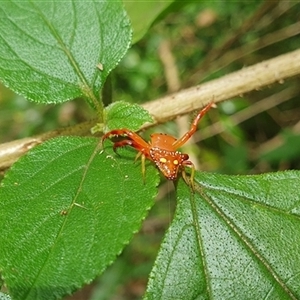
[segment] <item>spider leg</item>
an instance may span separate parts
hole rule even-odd
[[[146,155],[143,153],[142,152],[138,152],[138,153],[135,158],[134,162],[136,162],[139,157],[141,156],[141,160],[142,174],[144,183],[145,185],[145,161]]]
[[[142,139],[137,135],[135,133],[134,136],[135,140],[126,139],[121,141],[117,142],[114,143],[113,148],[114,152],[117,153],[117,148],[126,146],[130,146],[134,148],[139,151],[137,155],[136,154],[135,162],[141,155],[141,163],[143,179],[143,180],[145,184],[145,158],[150,156],[149,155],[149,145]],[[106,137],[107,139],[110,135],[117,135],[111,132],[109,133],[104,136],[103,135],[102,142]],[[136,136],[139,137],[138,141],[142,140],[143,144],[142,145],[136,141]],[[119,132],[121,130],[115,130]]]
[[[172,146],[176,149],[180,147],[185,143],[186,143],[189,138],[196,132],[198,123],[200,120],[206,113],[214,104],[213,101],[206,106],[197,114],[196,118],[192,122],[190,130],[186,133],[179,139],[174,142]]]
[[[195,169],[194,164],[190,161],[184,161],[182,164],[182,166],[186,166],[191,168],[190,182],[192,190],[194,191],[195,190],[194,181]],[[182,171],[182,175],[185,181],[188,183],[189,181],[186,176],[186,173],[183,167]]]
[[[128,146],[130,146],[134,147],[133,144],[134,142],[131,140],[123,140],[121,141],[115,142],[113,146],[113,149],[116,154],[117,152],[117,148]]]
[[[135,142],[135,144],[131,146],[135,148],[138,150],[142,148],[147,149],[149,148],[149,144],[145,141],[137,134],[127,129],[116,129],[118,130],[113,130],[108,132],[104,135],[102,137],[102,143],[103,143],[105,139],[115,136],[126,136],[131,140]],[[134,146],[136,145],[137,147]]]
[[[145,185],[145,171],[146,173],[145,169],[146,171],[145,166],[145,155],[143,154],[142,153],[141,160],[142,174],[143,178],[143,182]]]

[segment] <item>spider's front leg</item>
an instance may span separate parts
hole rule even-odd
[[[114,143],[113,148],[114,152],[116,152],[117,148],[126,146],[130,146],[134,148],[138,151],[139,151],[136,157],[135,162],[140,155],[141,155],[141,159],[142,173],[144,179],[145,177],[145,158],[149,158],[150,156],[150,151],[149,153],[150,148],[149,144],[143,140],[140,136],[133,132],[127,129],[120,129],[118,130],[113,130],[105,134],[102,138],[102,143],[103,143],[105,139],[110,138],[116,136],[124,136],[129,138],[131,139],[126,139]]]
[[[142,146],[147,147],[148,145],[139,135],[127,129],[115,129],[117,130],[112,130],[108,132],[102,136],[102,143],[103,143],[105,139],[110,138],[116,136],[116,137],[120,136],[129,137],[131,141],[132,140],[136,142],[136,143]]]
[[[134,161],[136,162],[136,161],[141,155],[141,161],[142,175],[144,180],[145,178],[145,158],[150,156],[148,154],[148,153],[144,148],[140,148],[140,145],[135,142],[136,141],[130,140],[121,140],[123,141],[116,142],[114,143],[113,148],[114,152],[116,153],[117,148],[126,146],[130,146],[134,148],[139,151]]]
[[[179,139],[174,142],[172,146],[176,149],[180,147],[187,142],[188,139],[196,132],[197,128],[197,126],[200,120],[206,113],[211,107],[215,105],[213,101],[206,106],[198,113],[196,117],[193,121],[191,125],[190,130],[186,133]]]

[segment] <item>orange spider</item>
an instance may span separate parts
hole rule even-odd
[[[146,158],[153,161],[166,178],[170,180],[175,180],[177,177],[179,169],[181,169],[185,177],[184,167],[191,167],[191,182],[193,187],[194,172],[195,170],[193,163],[187,159],[189,159],[189,155],[176,150],[188,141],[187,140],[195,133],[199,121],[204,115],[214,104],[213,102],[202,109],[197,115],[193,122],[192,122],[190,130],[179,139],[169,135],[161,133],[155,133],[151,135],[151,141],[147,142],[142,139],[139,135],[127,129],[118,129],[107,132],[102,138],[102,144],[104,140],[113,136],[125,136],[128,138],[114,143],[113,148],[115,152],[118,147],[130,146],[139,151],[137,158],[142,154],[142,173],[144,178],[145,170],[145,160]]]

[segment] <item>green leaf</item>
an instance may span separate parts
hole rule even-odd
[[[101,151],[99,140],[94,138],[64,137],[51,140],[32,150],[12,167],[2,182],[0,192],[0,226],[1,230],[0,247],[0,267],[3,277],[13,299],[56,299],[72,292],[86,283],[90,282],[112,262],[139,228],[149,209],[157,192],[156,187],[159,178],[154,167],[148,166],[144,185],[139,162],[134,164],[134,154],[123,149],[124,158],[113,154],[110,146]]]
[[[127,128],[134,131],[138,130],[141,126],[147,122],[152,122],[153,120],[151,116],[148,111],[144,109],[140,106],[135,104],[131,104],[123,101],[119,101],[112,104],[105,108],[104,117],[104,122],[105,124],[103,132],[107,132],[113,129],[123,128]]]
[[[149,29],[150,27],[160,14],[172,4],[175,0],[157,0],[155,1],[123,1],[126,9],[130,17],[133,29],[133,43],[135,43],[143,37]]]
[[[0,76],[4,84],[11,88],[15,92],[35,101],[46,103],[53,102],[57,103],[83,96],[89,99],[95,104],[99,97],[99,92],[108,74],[117,64],[124,55],[129,47],[131,35],[129,20],[125,12],[121,1],[90,1],[86,2],[77,0],[67,1],[31,1],[27,0],[19,1],[8,0],[2,3],[0,10],[1,25],[0,30],[0,55],[1,59]],[[98,68],[100,63],[104,69]]]
[[[231,176],[210,174],[197,172],[195,185],[197,190],[194,195],[181,180],[178,187],[178,204],[175,217],[165,239],[151,274],[145,299],[290,299],[300,299],[299,275],[300,267],[300,193],[300,171],[291,171],[255,176]]]

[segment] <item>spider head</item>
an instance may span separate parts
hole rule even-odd
[[[166,178],[170,180],[174,180],[178,177],[177,176],[179,170],[182,166],[184,161],[188,160],[189,156],[178,151],[170,151],[155,147],[154,147],[150,149],[150,158],[156,165]]]

